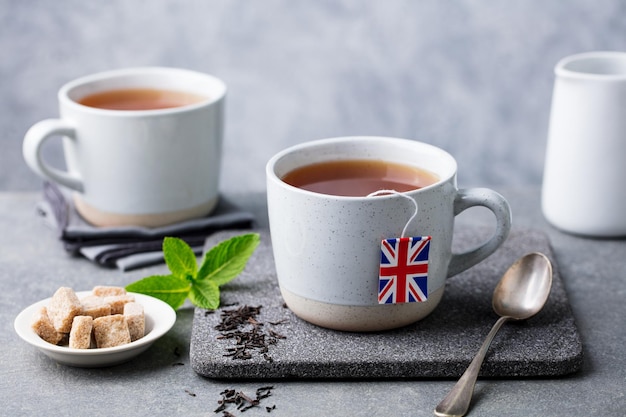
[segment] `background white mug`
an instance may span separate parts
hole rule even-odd
[[[221,80],[209,75],[181,69],[153,67],[109,71],[84,77],[68,83],[59,90],[60,119],[47,119],[36,124],[26,133],[23,144],[23,155],[29,167],[39,175],[73,191],[76,208],[85,219],[96,226],[134,225],[155,227],[205,215],[211,212],[217,203],[223,132],[223,117],[226,86]],[[120,89],[149,89],[172,90],[207,97],[198,103],[158,110],[110,110],[82,105],[77,101],[94,93]],[[50,166],[41,157],[41,146],[49,137],[62,136],[67,171]]]
[[[555,68],[556,77],[553,94],[542,193],[542,208],[547,221],[567,232],[591,236],[606,237],[626,236],[626,52],[590,52],[567,57],[558,62]]]
[[[493,253],[506,240],[511,224],[510,208],[504,198],[492,190],[481,188],[458,190],[456,181],[457,165],[452,156],[439,148],[412,140],[378,137],[345,137],[314,141],[294,146],[276,154],[266,165],[268,206],[271,237],[279,285],[283,298],[292,311],[305,320],[324,327],[353,331],[374,331],[399,327],[415,322],[432,312],[442,297],[446,278],[467,269]],[[285,183],[281,178],[294,169],[319,162],[352,159],[373,159],[413,166],[432,172],[440,178],[437,182],[423,188],[403,193],[418,204],[418,215],[409,225],[406,236],[431,236],[427,301],[379,305],[377,299],[381,240],[401,236],[404,227],[416,209],[412,201],[398,194],[370,197],[347,197],[311,192]],[[485,206],[496,215],[496,229],[492,238],[476,249],[462,254],[451,254],[455,215],[472,206]]]

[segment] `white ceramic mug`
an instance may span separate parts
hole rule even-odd
[[[72,191],[77,210],[87,221],[97,226],[133,225],[155,227],[209,214],[217,203],[223,131],[223,117],[226,86],[222,81],[212,76],[183,69],[148,67],[116,70],[83,77],[63,86],[58,93],[60,118],[44,120],[34,125],[24,137],[23,154],[28,165],[35,173]],[[170,90],[198,95],[206,98],[196,103],[170,108],[151,110],[111,110],[86,106],[79,103],[82,98],[95,93],[122,89],[149,89]],[[41,157],[41,145],[52,136],[62,136],[67,172],[51,166]]]
[[[556,77],[552,99],[542,194],[542,209],[547,220],[564,231],[588,236],[609,237],[626,236],[626,52],[590,52],[567,57],[558,62],[555,68]]]
[[[312,323],[333,329],[353,331],[375,331],[400,327],[418,321],[434,310],[443,295],[445,279],[474,265],[493,253],[506,240],[511,224],[510,208],[504,198],[494,191],[482,188],[458,190],[456,182],[457,164],[452,156],[439,148],[412,140],[379,137],[343,137],[309,142],[286,149],[271,158],[266,167],[270,230],[279,285],[284,301],[296,315]],[[285,183],[282,179],[289,171],[314,163],[350,159],[372,159],[418,167],[434,173],[440,180],[423,188],[403,193],[371,197],[347,197],[311,192]],[[411,198],[418,204],[417,216],[408,225],[407,236],[430,236],[426,301],[389,304],[379,304],[378,295],[382,239],[400,237],[403,229],[416,209]],[[496,215],[496,228],[494,236],[479,247],[466,253],[453,254],[451,249],[455,216],[471,206],[485,206]]]

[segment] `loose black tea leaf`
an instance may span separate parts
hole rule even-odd
[[[286,336],[283,335],[278,333],[271,329],[268,330],[268,331],[270,335],[271,336],[277,339],[286,339]]]
[[[276,344],[281,339],[285,339],[285,336],[271,329],[265,329],[265,324],[259,321],[257,317],[260,313],[262,306],[251,306],[245,305],[234,309],[226,310],[222,310],[220,318],[221,322],[214,328],[221,332],[216,338],[220,340],[227,339],[234,339],[235,345],[226,349],[224,356],[231,357],[232,359],[247,360],[252,358],[255,351],[259,353],[263,358],[269,362],[274,362],[269,354],[269,346]],[[285,323],[286,319],[276,322],[271,322],[268,324],[275,325]]]
[[[259,399],[263,399],[268,397],[271,396],[271,390],[274,389],[274,386],[266,386],[264,387],[258,388],[256,391],[256,398]]]
[[[218,402],[219,406],[213,411],[217,413],[223,412],[222,417],[235,417],[235,415],[226,410],[228,407],[233,406],[242,413],[252,408],[261,406],[260,405],[261,400],[271,396],[271,391],[274,386],[269,386],[265,387],[262,387],[256,390],[255,398],[251,398],[242,391],[237,391],[233,389],[228,389],[221,392],[221,398]],[[270,409],[276,409],[275,405]],[[271,408],[266,406],[266,410]]]

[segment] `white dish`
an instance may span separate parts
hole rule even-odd
[[[143,306],[145,317],[145,336],[131,343],[115,347],[94,349],[75,349],[64,346],[60,346],[49,343],[40,338],[31,328],[33,315],[40,307],[49,305],[50,298],[38,302],[28,307],[18,314],[14,322],[14,327],[17,333],[23,340],[39,349],[45,354],[54,360],[65,365],[80,367],[99,367],[115,365],[125,362],[145,351],[158,339],[170,330],[176,321],[176,312],[166,303],[153,297],[136,293],[129,293],[135,295],[135,300]],[[80,297],[91,294],[91,290],[75,293]]]

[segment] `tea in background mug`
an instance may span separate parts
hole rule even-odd
[[[555,81],[551,109],[542,192],[542,210],[547,220],[555,226],[570,233],[600,237],[626,237],[626,164],[624,160],[626,153],[626,52],[588,52],[567,57],[558,62],[555,68]]]
[[[26,133],[23,144],[23,155],[29,167],[40,176],[73,191],[73,198],[78,212],[89,222],[97,226],[133,225],[155,227],[173,223],[209,214],[217,204],[223,133],[224,105],[226,86],[221,80],[206,74],[176,68],[146,67],[110,71],[84,77],[68,83],[58,91],[60,118],[44,120],[36,124]],[[63,147],[67,171],[52,167],[41,158],[41,145],[52,136],[63,136]]]
[[[494,191],[482,188],[458,189],[456,182],[457,163],[452,156],[439,148],[417,141],[380,137],[344,137],[308,142],[283,150],[270,159],[266,167],[269,222],[279,287],[285,302],[296,315],[314,324],[339,330],[356,331],[375,331],[396,328],[418,321],[434,310],[443,295],[445,279],[474,265],[493,253],[506,240],[511,224],[510,209],[505,199]],[[336,161],[374,161],[424,170],[434,175],[434,179],[421,188],[403,192],[372,196],[349,196],[328,194],[309,190],[286,183],[289,174],[308,166]],[[422,302],[402,302],[379,305],[381,246],[382,239],[400,237],[406,225],[406,237],[430,237],[428,263],[426,300]],[[455,216],[471,206],[485,206],[496,216],[496,234],[481,246],[467,253],[453,254],[451,250]],[[320,164],[322,176],[328,177],[331,171]],[[416,216],[409,222],[416,210]]]

